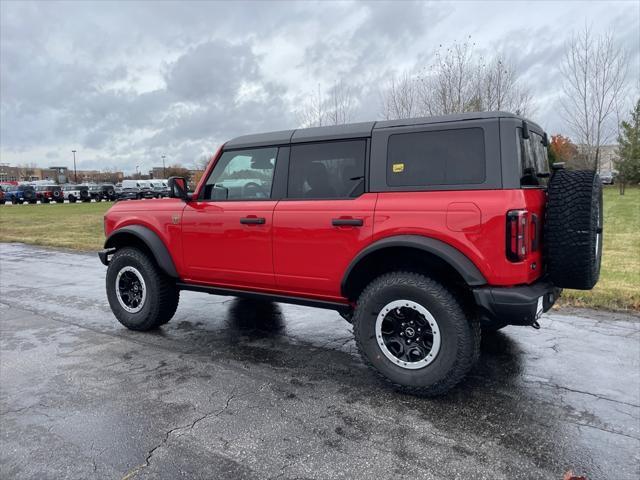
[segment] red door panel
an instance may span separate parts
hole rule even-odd
[[[184,261],[190,280],[223,286],[269,288],[274,286],[271,236],[273,212],[276,200],[257,201],[191,202],[185,208],[182,219]]]
[[[354,199],[336,200],[292,200],[280,201],[275,208],[273,223],[273,258],[277,287],[290,293],[303,292],[307,295],[311,295],[337,299],[341,298],[340,285],[344,272],[351,261],[361,249],[370,243],[373,232],[373,218],[377,194],[369,193]]]

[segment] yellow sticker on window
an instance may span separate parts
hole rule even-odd
[[[393,164],[392,165],[392,169],[393,173],[400,173],[404,171],[404,163],[395,163]]]

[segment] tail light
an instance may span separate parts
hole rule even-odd
[[[518,262],[524,260],[527,254],[528,238],[529,229],[528,226],[528,214],[527,210],[512,210],[507,212],[506,223],[506,255],[509,260],[513,262]]]

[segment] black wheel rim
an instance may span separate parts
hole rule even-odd
[[[423,306],[413,301],[407,300],[398,300],[389,303],[382,308],[378,315],[376,322],[376,339],[380,348],[386,357],[398,366],[408,369],[415,369],[422,368],[430,364],[435,358],[440,349],[440,331],[437,323],[429,311]]]
[[[143,308],[146,298],[146,284],[140,272],[134,267],[128,266],[121,269],[117,276],[115,284],[117,298],[121,306],[129,313],[137,313]]]

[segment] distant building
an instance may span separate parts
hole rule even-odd
[[[40,180],[50,180],[56,183],[64,184],[68,182],[68,167],[64,166],[50,166],[49,168],[40,170],[42,171]]]
[[[7,164],[0,164],[0,182],[25,181],[42,181],[47,180],[54,183],[62,184],[70,182],[75,182],[75,176],[74,171],[65,166],[51,166],[47,168],[39,168],[31,166],[11,166]],[[77,170],[77,179],[78,183],[85,183],[89,182],[102,183],[116,183],[121,182],[124,177],[124,173],[120,171],[112,172],[104,172],[97,170]]]
[[[613,144],[609,145],[600,145],[599,162],[598,174],[608,174],[612,172],[616,172],[615,165],[615,161],[619,158],[616,152],[618,148],[618,144]],[[591,163],[587,162],[587,157],[588,149],[586,145],[582,144],[578,144],[576,145],[578,153],[577,157],[574,161],[576,168],[593,168],[593,160],[595,157],[595,152],[591,152]]]
[[[153,167],[151,171],[149,171],[150,178],[161,179],[165,179],[164,174],[165,170],[164,167]]]

